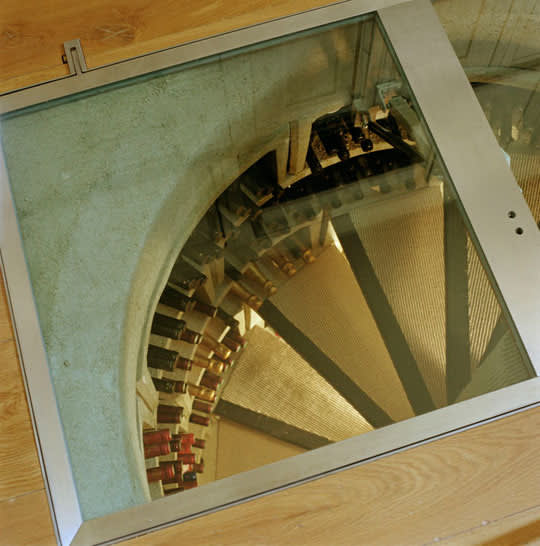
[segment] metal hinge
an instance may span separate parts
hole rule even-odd
[[[71,75],[77,75],[88,71],[85,58],[80,39],[75,39],[64,42],[64,54],[62,57],[63,64],[68,64],[69,70]]]

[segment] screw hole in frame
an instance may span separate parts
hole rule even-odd
[[[516,215],[515,211],[512,210],[508,212],[508,217],[513,219],[514,217],[515,219]]]
[[[518,235],[522,235],[524,231],[523,228],[519,227],[517,228],[515,229],[517,230],[515,230]]]

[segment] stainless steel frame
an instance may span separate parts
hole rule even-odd
[[[0,114],[229,50],[378,10],[380,20],[410,83],[470,222],[474,235],[484,252],[485,264],[505,298],[508,311],[537,375],[540,370],[540,337],[536,333],[540,317],[540,235],[528,208],[500,151],[466,77],[428,0],[350,0],[338,4],[188,44],[12,93],[0,98]],[[0,167],[0,254],[34,426],[57,534],[61,544],[102,544],[191,518],[290,486],[314,479],[540,404],[540,377],[513,386],[283,461],[219,481],[180,496],[166,498],[94,520],[83,522],[78,504],[54,394],[6,170],[2,157]],[[508,217],[509,209],[517,213],[514,219]],[[515,233],[518,226],[524,230],[522,236]],[[340,460],[339,467],[328,462]]]

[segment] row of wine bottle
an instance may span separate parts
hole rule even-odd
[[[171,434],[168,429],[158,429],[143,432],[143,442],[145,458],[149,458],[163,455],[167,455],[172,452],[176,452],[183,455],[190,453],[191,447],[196,447],[203,450],[205,446],[205,439],[195,438],[193,433],[175,434]]]
[[[145,433],[145,458],[160,457],[160,465],[146,470],[149,482],[160,481],[167,495],[197,486],[196,474],[204,471],[204,460],[197,461],[191,450],[190,437],[194,447],[204,447],[204,439],[193,440],[193,434],[170,435],[171,425],[183,423],[187,420],[192,424],[208,427],[218,389],[223,380],[222,375],[234,360],[234,353],[238,353],[245,345],[245,340],[240,334],[238,321],[223,309],[205,302],[196,296],[190,296],[185,292],[199,290],[208,279],[189,260],[180,257],[175,264],[169,282],[160,297],[160,303],[179,312],[176,318],[159,312],[155,313],[151,328],[152,334],[194,345],[190,358],[183,356],[177,351],[150,343],[147,353],[147,363],[150,368],[170,372],[177,370],[191,370],[195,365],[205,371],[196,384],[189,381],[189,374],[185,381],[153,374],[152,381],[160,396],[156,419],[159,426],[169,426],[162,430]],[[199,332],[188,327],[192,313],[202,313],[213,321],[218,320],[223,324],[216,331],[227,327],[226,334],[220,341],[206,332]],[[170,394],[189,394],[192,399],[189,406],[187,400],[182,404],[172,402]],[[176,461],[169,461],[170,454],[175,454]]]
[[[339,112],[323,117],[313,124],[306,157],[306,177],[295,182],[285,189],[278,185],[275,153],[269,153],[253,165],[225,190],[201,221],[188,240],[183,250],[183,255],[201,266],[226,255],[225,243],[242,239],[246,241],[256,241],[258,245],[272,245],[272,239],[284,236],[294,230],[298,222],[311,219],[323,209],[335,209],[350,201],[362,199],[368,186],[363,189],[357,184],[348,192],[333,191],[331,195],[326,195],[327,190],[343,189],[352,183],[382,174],[398,167],[406,166],[419,159],[417,153],[403,139],[404,130],[390,114],[385,118],[372,121],[367,113],[358,113],[349,107]],[[172,279],[184,274],[178,284],[184,287],[194,287],[200,274],[189,270],[184,262],[174,267]],[[289,213],[281,206],[308,196],[312,198],[301,203]],[[392,148],[383,152],[374,151],[373,140],[387,142]]]

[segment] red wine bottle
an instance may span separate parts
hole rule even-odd
[[[171,435],[169,430],[165,429],[160,429],[162,430],[148,431],[143,433],[143,445],[147,446],[148,445],[165,443],[171,441]]]
[[[192,413],[190,416],[190,419],[189,419],[191,423],[198,424],[203,426],[208,427],[210,423],[210,419],[211,418],[200,415]]]
[[[171,463],[163,463],[158,467],[147,469],[147,478],[149,482],[166,481],[174,478],[176,474],[174,465]]]
[[[150,458],[157,457],[171,453],[171,447],[170,443],[163,443],[161,444],[155,444],[149,445],[144,447],[144,453],[145,459]]]
[[[157,412],[157,423],[180,423],[183,413],[183,409],[182,407],[159,404]]]

